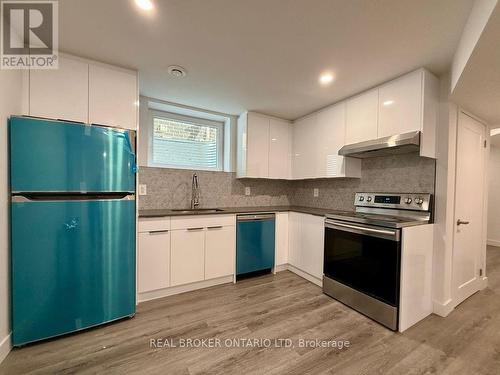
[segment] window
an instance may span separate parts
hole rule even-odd
[[[182,116],[165,114],[153,114],[152,118],[153,122],[152,143],[152,163],[154,166],[189,169],[198,169],[220,171],[223,166],[222,160],[223,148],[223,123],[213,121]]]

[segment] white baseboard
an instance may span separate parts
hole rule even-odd
[[[308,281],[313,283],[321,287],[322,287],[322,279],[318,279],[318,278],[307,273],[297,268],[290,264],[288,264],[288,270],[305,279]]]
[[[442,303],[438,301],[433,300],[433,313],[439,316],[444,317],[448,316],[454,309],[454,307],[452,299],[448,299],[446,302]]]
[[[274,269],[274,273],[280,272],[288,270],[288,264],[282,264],[280,265],[276,265]]]
[[[489,277],[485,276],[480,279],[480,290],[485,289],[488,285],[488,278]]]
[[[137,297],[137,302],[139,303],[148,301],[173,295],[192,291],[226,283],[233,283],[233,275],[232,275],[222,277],[188,284],[161,289],[147,292],[139,293]]]
[[[500,240],[487,239],[487,245],[491,246],[500,247]]]
[[[0,341],[0,363],[5,359],[11,350],[12,348],[11,339],[11,335],[10,333]]]

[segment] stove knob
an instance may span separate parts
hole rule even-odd
[[[372,201],[372,197],[370,196],[367,197],[367,202],[371,202]]]
[[[362,201],[360,202],[364,201],[364,196],[360,196],[359,199],[359,201]]]
[[[412,202],[412,198],[411,197],[407,197],[405,200],[406,205],[407,204],[411,204]]]
[[[417,198],[416,197],[415,202],[417,205],[422,205],[423,203],[423,199],[421,198]]]

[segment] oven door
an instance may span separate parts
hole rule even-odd
[[[400,264],[400,230],[345,222],[326,219],[325,224],[324,271],[325,276],[347,286],[397,308],[399,304]]]

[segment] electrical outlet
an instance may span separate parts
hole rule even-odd
[[[144,196],[147,195],[147,185],[145,184],[139,184],[139,194],[140,196]]]
[[[315,197],[319,197],[319,190],[318,188],[314,188],[313,191],[313,196]]]
[[[246,196],[250,196],[251,195],[251,191],[250,187],[245,187],[245,194]]]

